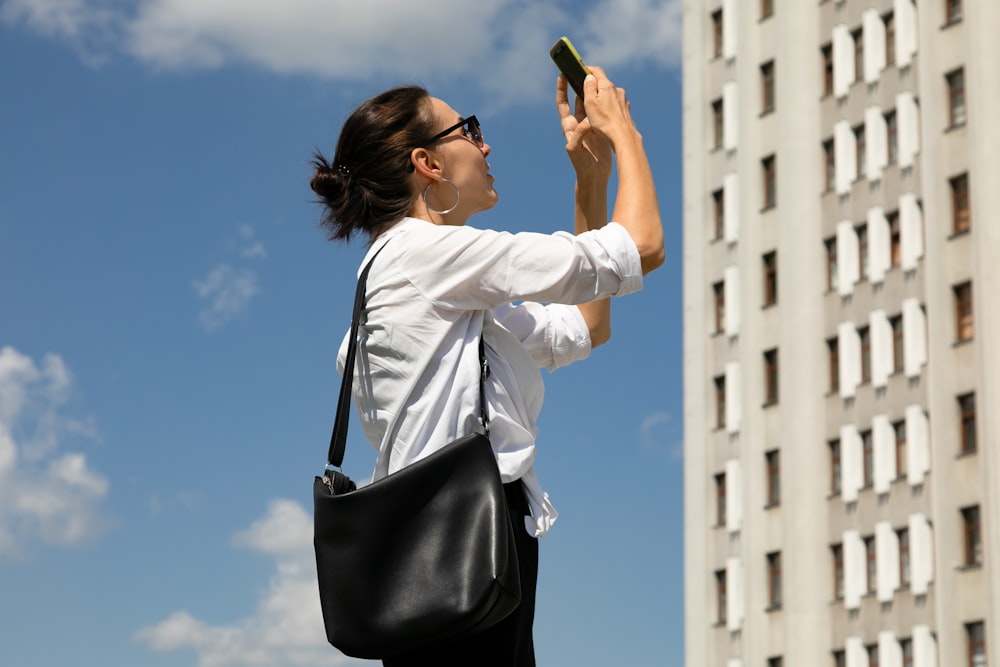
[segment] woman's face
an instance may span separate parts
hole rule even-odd
[[[481,148],[467,133],[467,126],[462,126],[435,142],[432,148],[442,162],[442,176],[452,181],[461,193],[459,205],[452,216],[447,217],[463,223],[472,214],[489,209],[497,203],[498,195],[493,186],[495,179],[489,172],[490,167],[486,159],[492,148],[484,141]],[[442,130],[459,122],[463,117],[441,99],[430,98],[436,127]],[[446,201],[432,202],[442,208],[451,206],[453,193],[451,188],[445,185],[435,188]]]

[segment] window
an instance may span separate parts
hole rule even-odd
[[[901,586],[909,586],[911,578],[910,561],[910,553],[909,532],[908,528],[900,528],[896,533],[899,546],[899,560],[900,582]]]
[[[774,60],[765,63],[760,66],[761,80],[761,113],[764,114],[774,111],[775,101]]]
[[[861,124],[852,129],[855,140],[856,148],[856,179],[859,180],[863,178],[866,173],[866,147],[865,126]]]
[[[945,0],[945,23],[949,24],[957,22],[962,19],[962,0]]]
[[[912,640],[909,638],[901,638],[899,642],[902,655],[902,667],[913,667],[913,649]]]
[[[828,442],[828,448],[830,456],[830,471],[831,475],[830,488],[832,496],[841,494],[841,464],[840,441],[839,440],[832,440]]]
[[[968,507],[961,510],[963,528],[964,556],[964,566],[977,566],[983,563],[980,509],[978,505]]]
[[[767,504],[770,506],[776,505],[780,503],[780,454],[778,450],[773,450],[766,453],[765,457],[767,476]]]
[[[773,15],[773,0],[760,0],[760,13],[761,19],[767,18]]]
[[[892,331],[893,371],[893,373],[899,373],[903,371],[904,359],[903,347],[904,341],[902,315],[897,315],[889,319],[890,326]]]
[[[895,268],[901,266],[901,250],[902,246],[901,241],[899,211],[894,211],[887,214],[886,217],[889,229],[890,249],[890,267]]]
[[[826,44],[821,47],[822,80],[823,84],[822,94],[824,97],[832,94],[833,90],[833,65],[832,44]]]
[[[873,644],[871,645],[865,646],[865,651],[867,655],[868,659],[868,667],[878,667],[879,664],[878,659],[878,644]]]
[[[712,54],[713,58],[721,57],[722,53],[723,26],[722,15],[722,10],[718,9],[711,14],[712,42]]]
[[[715,572],[715,576],[717,599],[717,624],[725,624],[727,617],[727,601],[726,578],[726,574],[725,570],[720,570]]]
[[[857,330],[859,336],[860,342],[861,382],[862,384],[870,382],[871,378],[871,347],[869,327],[865,326]]]
[[[860,436],[862,441],[863,463],[863,486],[868,487],[872,486],[874,481],[874,455],[872,431],[870,429],[860,432]]]
[[[713,215],[713,239],[717,240],[722,238],[724,234],[724,218],[725,214],[724,203],[724,191],[720,188],[712,193]]]
[[[773,404],[778,402],[779,398],[779,362],[777,349],[772,349],[764,352],[765,404]]]
[[[824,164],[824,181],[825,191],[829,191],[833,189],[835,185],[835,163],[834,140],[831,138],[824,141],[822,144]]]
[[[721,333],[725,327],[725,297],[724,282],[720,281],[713,284],[712,288],[713,292],[715,315],[714,332]]]
[[[827,289],[834,292],[838,287],[837,244],[836,237],[831,237],[824,241],[826,256],[827,280]]]
[[[955,302],[956,324],[956,341],[966,341],[973,338],[974,330],[972,293],[971,282],[966,282],[953,287],[953,291]]]
[[[779,608],[782,603],[782,591],[781,552],[772,552],[766,556],[767,561],[768,581],[768,594],[769,608]]]
[[[862,280],[868,279],[869,273],[869,247],[867,229],[867,224],[862,224],[855,228],[858,244],[859,268],[859,275]]]
[[[893,11],[888,11],[882,18],[885,36],[885,62],[887,67],[895,64],[895,24]]]
[[[764,305],[774,305],[777,301],[777,274],[776,251],[772,251],[763,255],[762,259],[763,269],[763,297]]]
[[[717,149],[722,147],[723,137],[723,102],[721,98],[712,102],[711,107],[712,111],[713,129],[713,148]]]
[[[844,650],[836,650],[832,652],[833,660],[833,667],[846,667],[846,654]]]
[[[887,147],[887,156],[888,164],[896,164],[898,160],[898,139],[897,116],[895,110],[887,112],[884,116],[886,125]]]
[[[946,75],[946,80],[948,91],[949,127],[953,127],[964,125],[966,121],[965,90],[964,77],[964,68],[959,68]]]
[[[864,49],[863,32],[861,27],[851,32],[851,38],[853,42],[854,52],[854,80],[859,81],[863,78],[864,60]]]
[[[905,420],[900,420],[892,424],[894,433],[895,455],[897,477],[901,478],[906,475],[908,468],[907,445]]]
[[[726,397],[725,376],[717,376],[714,380],[716,399],[716,428],[721,429],[725,427]]]
[[[960,454],[969,454],[977,451],[976,432],[976,418],[975,397],[975,393],[968,393],[958,397],[960,413]]]
[[[844,594],[844,567],[843,548],[841,544],[836,544],[831,546],[831,551],[833,566],[833,590],[835,599],[842,599]]]
[[[833,337],[826,340],[828,355],[829,385],[829,391],[832,393],[839,391],[839,341],[837,337]]]
[[[763,208],[770,208],[776,206],[776,159],[773,154],[761,160],[762,174],[763,198]]]
[[[866,593],[873,593],[876,591],[877,581],[876,555],[875,539],[873,535],[863,538],[865,551],[866,565]]]
[[[716,526],[724,526],[726,523],[726,478],[725,473],[720,473],[715,475],[716,497]]]
[[[965,625],[968,648],[968,663],[969,667],[987,667],[986,637],[985,630],[985,625],[983,621],[976,621]]]
[[[783,667],[783,658],[779,656],[774,656],[776,657],[771,657],[767,659],[767,667]]]
[[[953,233],[959,233],[964,232],[969,230],[971,221],[970,214],[968,177],[967,173],[963,173],[949,180],[951,192]]]

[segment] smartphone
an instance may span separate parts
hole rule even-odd
[[[550,56],[558,68],[567,78],[569,83],[580,99],[584,98],[583,81],[590,72],[569,39],[563,35],[550,49]]]

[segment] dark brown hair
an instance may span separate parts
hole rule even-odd
[[[310,185],[326,209],[320,224],[331,240],[349,240],[355,231],[363,231],[372,239],[404,217],[410,209],[412,197],[409,185],[411,151],[433,134],[434,120],[429,102],[429,93],[422,87],[409,85],[390,89],[363,103],[347,119],[341,131],[332,163],[317,150],[311,163],[315,170]]]

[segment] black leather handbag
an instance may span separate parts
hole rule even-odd
[[[429,644],[457,639],[489,627],[510,614],[520,603],[520,584],[515,539],[495,456],[490,444],[483,388],[488,369],[480,336],[480,402],[484,431],[459,438],[427,457],[360,489],[339,469],[344,455],[359,324],[364,308],[366,279],[377,252],[359,277],[345,366],[326,470],[314,483],[314,543],[323,620],[329,642],[348,656],[376,659],[402,654]]]

